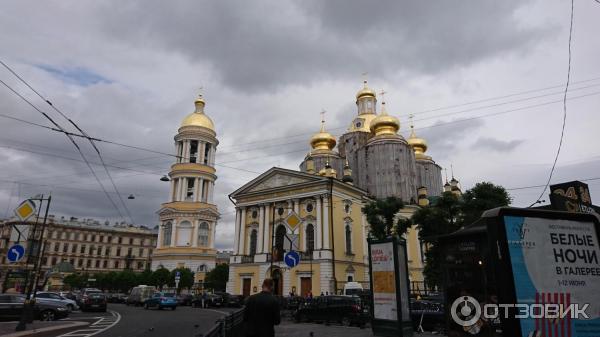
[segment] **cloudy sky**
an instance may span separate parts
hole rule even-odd
[[[388,111],[401,118],[403,135],[408,135],[408,115],[413,113],[416,131],[430,143],[429,153],[442,167],[452,167],[464,190],[485,179],[509,188],[516,206],[526,206],[536,200],[542,188],[514,189],[545,183],[558,145],[562,120],[562,92],[567,72],[570,1],[555,1],[275,1],[79,1],[6,1],[0,14],[0,57],[93,137],[173,153],[173,138],[182,119],[193,110],[193,100],[202,86],[208,114],[216,124],[218,137],[216,201],[223,215],[218,228],[218,248],[229,248],[233,241],[233,208],[226,195],[273,165],[295,169],[308,149],[309,135],[318,130],[321,110],[326,109],[327,128],[336,135],[343,133],[355,115],[354,96],[366,71],[371,88],[385,89]],[[9,118],[14,117],[48,126],[48,122],[35,110],[0,85],[0,218],[8,215],[20,199],[40,193],[53,193],[52,213],[117,221],[120,217],[65,136]],[[564,142],[553,182],[599,177],[600,69],[599,4],[591,0],[576,0],[573,29],[571,86]],[[124,199],[136,223],[156,225],[159,205],[167,199],[169,184],[159,181],[174,158],[107,144],[98,144],[123,197],[134,193],[135,200]],[[0,69],[0,78],[68,128],[72,127],[4,69]],[[90,145],[78,140],[107,190],[114,191]],[[600,199],[600,180],[590,180],[592,198]]]

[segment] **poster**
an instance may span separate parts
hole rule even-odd
[[[373,291],[374,319],[394,320],[398,320],[397,309],[394,262],[394,247],[392,242],[373,244],[370,246],[372,263]]]
[[[589,304],[585,311],[589,318],[578,315],[574,318],[569,314],[562,318],[548,318],[533,310],[529,317],[519,319],[522,336],[585,337],[600,337],[600,251],[594,223],[555,219],[508,216],[504,218],[510,262],[512,268],[516,294],[516,303],[521,304],[562,304],[566,307],[570,304],[578,304],[581,309],[585,304]]]

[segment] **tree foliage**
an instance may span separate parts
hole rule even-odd
[[[205,281],[206,287],[218,291],[225,291],[229,275],[229,266],[226,264],[220,264],[206,274]]]
[[[180,289],[188,288],[188,289],[192,287],[194,283],[194,273],[188,268],[176,268],[170,272],[169,281],[168,283],[170,287],[175,287],[175,277],[177,272],[181,273],[180,274],[180,278],[177,290],[177,294],[182,290]]]
[[[481,182],[468,190],[459,198],[451,192],[444,192],[431,206],[422,208],[415,212],[410,220],[418,226],[420,240],[426,244],[428,250],[425,252],[426,262],[424,273],[426,281],[430,286],[440,286],[442,282],[441,254],[443,254],[438,245],[438,237],[454,232],[462,227],[469,225],[479,219],[484,211],[494,208],[509,205],[511,201],[509,194],[502,186],[495,185],[489,182]]]
[[[171,274],[167,268],[161,267],[154,271],[151,280],[152,280],[151,284],[159,288],[159,290],[162,290],[163,286],[168,284],[171,278]]]
[[[404,207],[404,203],[400,198],[392,197],[388,197],[384,199],[378,199],[370,202],[363,207],[362,211],[365,215],[370,226],[370,235],[377,239],[383,239],[393,234],[400,235],[404,234],[410,225],[410,222],[405,219],[401,219],[395,220],[398,212]]]

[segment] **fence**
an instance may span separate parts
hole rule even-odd
[[[243,308],[236,311],[223,318],[217,320],[215,325],[207,332],[204,334],[198,334],[197,337],[240,337],[244,335],[243,318],[245,309]]]

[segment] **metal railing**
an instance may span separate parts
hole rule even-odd
[[[217,320],[215,325],[211,329],[205,333],[196,335],[196,337],[240,337],[244,336],[244,326],[243,322],[245,309],[243,308],[236,311],[223,318]]]

